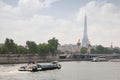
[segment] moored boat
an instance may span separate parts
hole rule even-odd
[[[95,57],[91,60],[94,62],[98,62],[109,61],[105,58],[99,57]]]

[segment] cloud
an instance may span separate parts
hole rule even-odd
[[[22,19],[18,20],[14,21],[15,20],[7,20],[6,24],[3,20],[1,24],[0,23],[1,27],[1,36],[2,38],[9,37],[12,38],[18,42],[19,43],[20,43],[24,44],[26,40],[32,40],[38,42],[38,43],[43,42],[47,42],[47,40],[53,37],[62,38],[63,35],[65,31],[63,31],[67,29],[66,28],[69,23],[69,21],[60,19],[55,19],[54,17],[48,16],[38,15],[34,15],[33,18],[32,18],[28,20],[29,19],[21,20]],[[3,37],[2,36],[3,35],[4,35]]]
[[[0,29],[1,41],[0,39],[1,43],[6,37],[15,39],[18,43],[23,43],[21,44],[25,43],[26,40],[34,40],[40,42],[40,41],[43,42],[44,40],[48,40],[48,37],[51,32],[55,32],[59,27],[64,26],[67,22],[68,24],[68,21],[60,19],[55,19],[54,17],[50,16],[37,14],[38,11],[45,8],[49,8],[51,5],[53,3],[59,0],[30,0],[32,1],[28,0],[19,0],[18,5],[17,7],[13,7],[10,5],[6,4],[2,1],[0,1],[0,23],[1,21],[0,25]],[[54,34],[53,38],[55,36]],[[59,34],[58,32],[57,34]]]
[[[37,13],[41,11],[42,9],[51,7],[51,3],[52,4],[57,1],[59,0],[19,0],[18,5],[19,6],[15,9],[18,9],[23,17],[23,15],[27,16],[30,16]]]
[[[11,5],[6,4],[2,1],[0,1],[0,14],[1,12],[0,17],[4,17],[4,16],[8,18],[10,17],[11,18],[16,18],[14,19],[18,18],[27,19],[30,17],[32,17],[36,14],[39,14],[40,11],[46,8],[52,7],[51,6],[52,4],[60,0],[19,0],[18,2],[18,6],[14,7]]]
[[[88,31],[89,35],[88,33],[91,42],[94,44],[102,44],[106,46],[110,45],[111,41],[112,42],[116,45],[118,45],[118,43],[120,44],[119,40],[120,41],[119,35],[120,37],[119,33],[120,29],[119,25],[120,27],[120,8],[119,8],[115,5],[111,3],[96,1],[92,1],[88,3],[84,6],[80,8],[78,13],[77,14],[77,20],[81,21],[79,22],[83,21],[85,13],[87,14],[88,22]]]
[[[52,5],[54,3],[60,0],[19,0],[18,5],[19,6],[14,7],[10,5],[6,4],[2,1],[0,1],[0,35],[1,37],[0,42],[3,42],[6,37],[14,39],[16,43],[24,45],[27,40],[31,40],[36,42],[38,43],[47,42],[47,40],[53,37],[55,37],[60,40],[58,41],[62,44],[67,44],[71,43],[75,44],[76,43],[78,38],[80,38],[82,41],[84,18],[84,14],[85,12],[88,18],[88,32],[89,38],[92,44],[102,44],[108,46],[109,46],[112,41],[114,43],[112,44],[118,45],[119,41],[120,41],[119,37],[120,27],[119,28],[120,22],[120,12],[119,8],[115,5],[111,3],[96,1],[91,1],[85,5],[81,7],[77,13],[77,20],[80,22],[75,21],[74,19],[70,20],[57,18],[53,16],[43,15],[40,14],[41,11],[43,11],[43,9],[50,8]]]
[[[0,11],[1,12],[4,14],[0,14],[0,22],[1,20],[0,27],[1,25],[0,29],[1,41],[0,39],[1,43],[6,37],[14,39],[17,43],[21,44],[25,44],[25,41],[30,40],[36,41],[38,43],[47,42],[47,40],[53,37],[55,37],[60,40],[58,41],[62,44],[67,43],[75,43],[78,35],[76,36],[74,35],[78,33],[74,31],[78,30],[75,27],[75,23],[74,25],[73,21],[63,19],[55,18],[54,16],[50,16],[38,14],[35,12],[41,10],[41,9],[50,7],[53,2],[59,0],[44,0],[43,4],[42,6],[36,7],[38,3],[39,4],[38,0],[36,0],[35,2],[28,2],[31,0],[21,0],[17,3],[19,3],[17,7],[13,7],[4,3],[1,0],[0,3],[5,4],[0,8],[4,9]],[[33,10],[31,9],[36,9],[33,13],[29,13]],[[32,6],[30,6],[32,3],[35,4]],[[29,5],[30,7],[30,9],[29,10]],[[35,5],[36,3],[36,6],[33,6]],[[74,40],[75,38],[75,42]]]

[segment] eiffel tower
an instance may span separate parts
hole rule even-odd
[[[88,48],[88,41],[89,43],[87,32],[87,16],[85,14],[84,19],[84,30],[82,42],[81,48],[82,47]]]

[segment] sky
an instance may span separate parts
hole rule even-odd
[[[85,14],[87,15],[88,35],[89,40],[92,46],[93,45],[101,45],[109,47],[112,43],[114,47],[116,46],[120,47],[120,33],[119,35],[120,29],[120,0],[0,0],[0,43],[4,43],[5,39],[8,38],[13,39],[15,43],[22,45],[25,45],[27,40],[34,41],[39,44],[40,43],[45,43],[50,39],[54,37],[59,40],[59,43],[63,45],[64,44],[76,44],[79,38],[82,43],[83,34],[84,22],[84,18]]]

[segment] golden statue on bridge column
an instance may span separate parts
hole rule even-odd
[[[87,54],[90,54],[91,50],[91,47],[89,39],[87,45],[88,45],[87,52]]]

